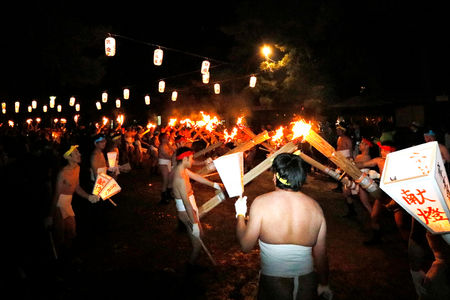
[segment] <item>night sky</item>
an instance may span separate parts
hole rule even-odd
[[[448,70],[448,28],[442,3],[416,5],[406,1],[314,1],[289,1],[284,6],[280,1],[258,1],[230,1],[219,3],[200,1],[177,3],[173,2],[143,4],[137,1],[129,1],[119,4],[105,4],[100,8],[87,1],[38,1],[28,5],[13,4],[9,11],[3,10],[0,19],[1,30],[0,51],[1,76],[0,97],[9,103],[18,100],[28,101],[32,98],[45,99],[51,94],[67,97],[73,95],[91,102],[99,99],[102,91],[106,90],[119,95],[123,87],[130,87],[135,94],[155,93],[158,79],[166,78],[179,90],[187,90],[194,80],[201,81],[200,74],[195,73],[204,58],[209,58],[213,66],[225,72],[238,74],[247,65],[247,72],[257,71],[254,61],[258,56],[259,47],[262,43],[290,38],[289,26],[282,23],[299,22],[310,39],[304,43],[314,42],[314,61],[325,60],[322,75],[334,79],[336,98],[345,99],[358,94],[360,86],[366,86],[368,92],[377,90],[389,96],[410,95],[430,96],[448,94],[449,79]],[[242,43],[236,35],[230,36],[221,31],[223,26],[235,25],[256,18],[263,20],[258,26],[248,27],[242,24],[241,31],[247,31],[247,48],[243,48],[245,61],[234,61],[233,56]],[[107,33],[117,34],[117,55],[113,58],[104,56],[104,39]],[[166,47],[163,66],[157,67],[152,64],[154,45]],[[75,45],[85,45],[87,39],[87,46],[80,49]],[[320,15],[321,21],[313,20]],[[326,33],[315,36],[318,31]]]

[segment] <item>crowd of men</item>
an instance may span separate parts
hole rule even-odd
[[[176,203],[180,225],[184,226],[192,242],[192,250],[189,260],[190,268],[195,270],[195,262],[201,247],[202,228],[190,180],[199,182],[219,191],[225,188],[220,182],[213,182],[191,170],[193,165],[211,166],[212,158],[200,161],[193,159],[194,152],[201,149],[182,131],[167,127],[160,127],[150,130],[138,125],[120,129],[79,127],[72,129],[38,129],[1,127],[0,152],[1,182],[5,184],[5,195],[19,201],[7,201],[2,219],[16,228],[4,235],[12,246],[10,250],[10,271],[24,277],[28,266],[39,254],[26,251],[49,226],[56,227],[55,242],[60,258],[70,260],[73,256],[73,242],[77,234],[76,215],[71,205],[72,198],[75,194],[96,205],[101,205],[98,196],[90,193],[99,173],[103,172],[117,179],[121,172],[126,172],[130,169],[148,167],[149,174],[160,176],[162,184],[160,204]],[[252,203],[248,215],[245,195],[236,201],[236,234],[244,252],[251,250],[258,241],[261,252],[261,273],[258,289],[258,299],[314,299],[318,294],[329,300],[334,296],[329,284],[326,239],[326,222],[321,209],[315,200],[300,191],[309,170],[297,155],[284,153],[273,160],[274,191],[257,197]],[[380,213],[385,209],[391,212],[402,237],[408,245],[411,277],[420,299],[442,299],[450,295],[450,248],[441,238],[428,232],[391,199],[372,199],[363,188],[338,185],[336,192],[341,192],[349,210],[344,217],[355,217],[354,201],[360,200],[370,215],[372,234],[363,245],[367,246],[382,243]],[[436,129],[421,127],[414,123],[404,132],[386,123],[369,131],[343,121],[333,126],[323,127],[321,133],[340,152],[376,181],[383,171],[386,155],[397,150],[435,140],[439,142],[440,152],[448,170],[450,159],[448,148]],[[110,166],[106,158],[106,152],[117,152],[118,163]],[[424,256],[427,250],[432,250],[435,259],[430,266],[426,264]],[[228,143],[215,153],[221,155],[234,146]],[[318,282],[314,281],[313,273],[318,273]]]

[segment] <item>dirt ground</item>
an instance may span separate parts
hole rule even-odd
[[[160,178],[158,174],[151,174],[146,165],[143,169],[134,169],[129,173],[120,175],[118,181],[123,190],[112,199],[118,206],[105,201],[95,208],[84,199],[74,198],[73,206],[77,216],[79,260],[72,268],[61,271],[51,259],[42,259],[37,266],[11,285],[15,292],[13,299],[179,299],[255,299],[259,267],[259,252],[258,247],[246,254],[241,251],[235,236],[234,199],[228,199],[212,210],[202,219],[204,230],[204,242],[217,263],[214,267],[205,252],[201,253],[200,263],[206,269],[193,275],[188,275],[185,267],[191,249],[189,240],[184,232],[177,230],[177,222],[175,204],[163,205],[158,204],[160,193]],[[369,235],[368,226],[368,214],[360,203],[356,202],[358,217],[354,220],[343,218],[346,208],[342,194],[331,190],[337,185],[334,180],[320,173],[310,173],[302,191],[316,199],[323,209],[328,225],[328,249],[330,269],[330,284],[336,299],[397,299],[416,299],[407,261],[407,245],[401,239],[391,214],[387,212],[383,217],[383,244],[366,248],[362,243]],[[245,186],[245,193],[248,197],[248,205],[258,195],[273,189],[272,174],[267,171]],[[193,185],[198,205],[202,204],[214,195],[214,190],[194,182]],[[43,238],[41,247],[50,253],[48,239]],[[219,181],[219,177],[215,175],[209,178]]]

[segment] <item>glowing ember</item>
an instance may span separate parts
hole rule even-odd
[[[293,134],[292,139],[295,139],[302,136],[305,137],[309,134],[310,130],[311,130],[312,124],[306,122],[302,120],[294,122],[291,122],[291,124],[294,124],[292,130]]]

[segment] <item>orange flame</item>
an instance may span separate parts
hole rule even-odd
[[[311,129],[312,125],[311,123],[307,123],[303,120],[301,120],[299,121],[291,122],[292,125],[293,123],[292,131],[293,133],[292,138],[293,140],[297,138],[302,136],[305,137],[308,135]]]
[[[177,118],[170,118],[168,125],[168,126],[173,127],[174,127],[177,121]]]
[[[225,142],[229,142],[233,140],[237,134],[238,130],[237,127],[234,127],[231,133],[232,134],[228,134],[228,132],[226,128],[224,131],[224,137],[223,137],[225,141]]]
[[[106,126],[109,121],[110,120],[106,117],[103,117],[103,125]]]
[[[284,135],[283,131],[284,131],[285,128],[282,126],[281,126],[276,130],[275,135],[272,136],[271,141],[277,144],[277,145],[281,143],[283,139]]]
[[[156,128],[156,124],[154,124],[150,122],[149,121],[146,127],[149,129],[154,128]]]
[[[124,116],[125,115],[122,114],[118,115],[117,120],[117,122],[118,122],[120,126],[122,126],[124,122]]]

